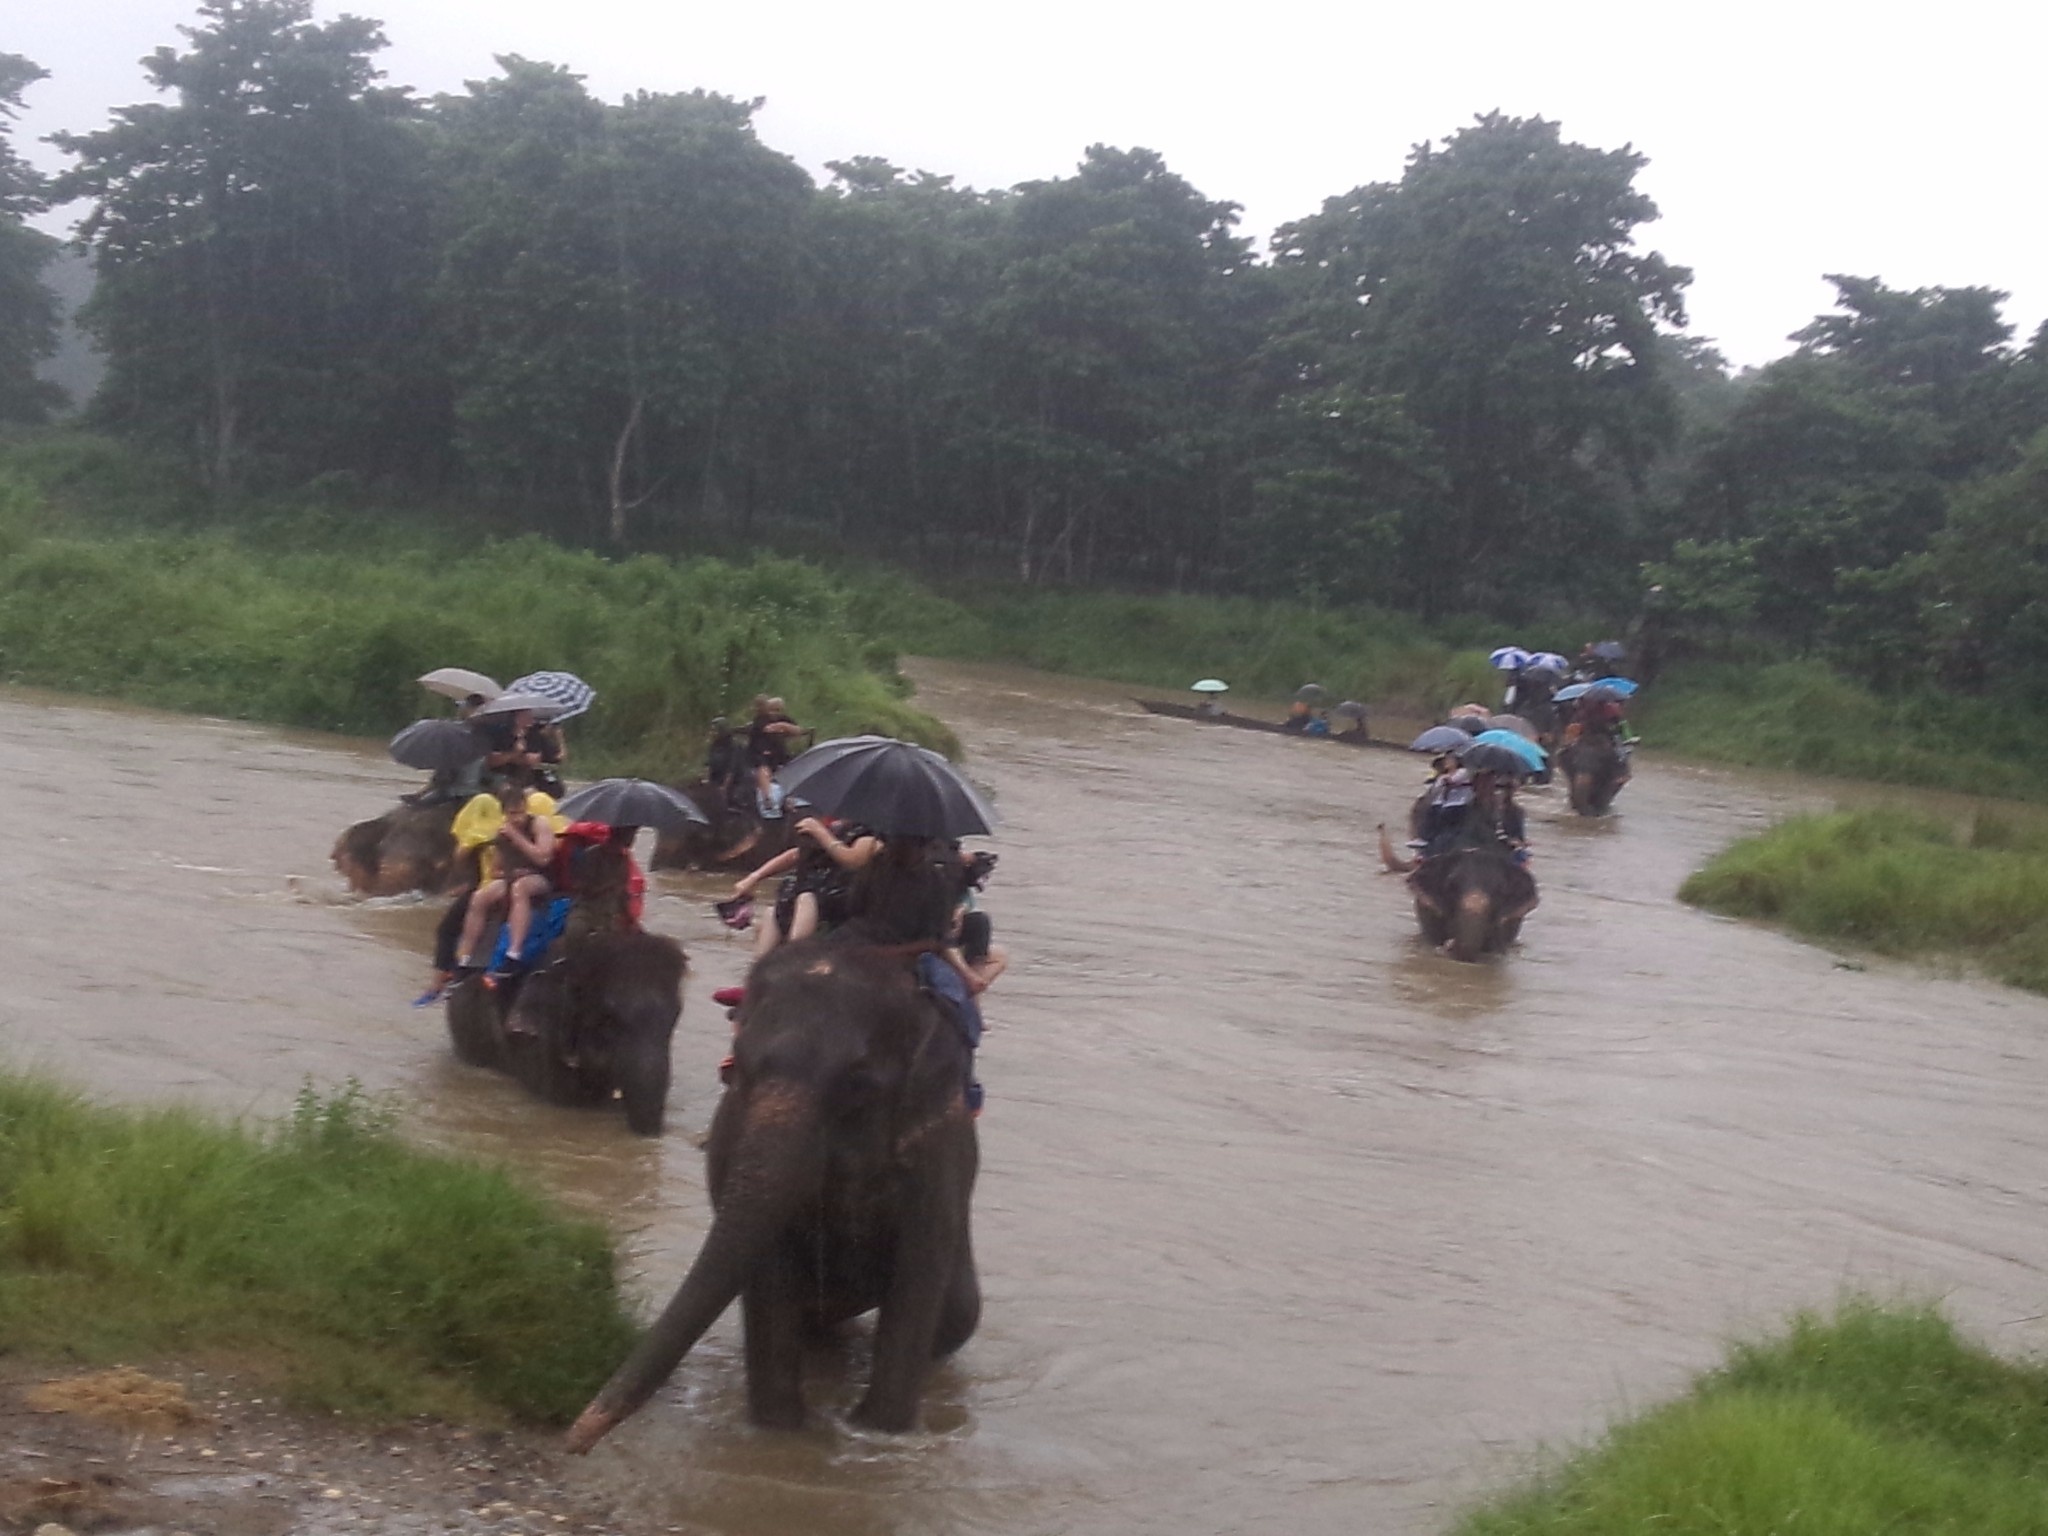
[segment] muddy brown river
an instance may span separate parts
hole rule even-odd
[[[1144,717],[1119,690],[1027,673],[921,663],[919,700],[956,725],[1007,819],[988,904],[1017,965],[990,996],[977,1236],[987,1300],[983,1330],[935,1380],[924,1435],[887,1441],[839,1428],[860,1361],[821,1360],[812,1384],[819,1426],[796,1437],[746,1429],[735,1316],[716,1329],[659,1400],[578,1470],[654,1530],[780,1536],[1434,1532],[1529,1460],[1679,1386],[1729,1335],[1852,1288],[1944,1298],[1970,1327],[2006,1349],[2047,1344],[2048,1001],[1880,963],[1849,970],[1824,951],[1676,904],[1682,875],[1733,836],[1840,791],[1649,760],[1609,821],[1579,822],[1550,794],[1529,798],[1544,901],[1507,962],[1470,968],[1419,950],[1400,881],[1375,874],[1372,823],[1397,817],[1420,778],[1415,760]],[[708,1122],[727,1027],[706,994],[741,975],[745,952],[710,920],[711,881],[660,877],[649,920],[693,954],[668,1136],[638,1142],[616,1117],[553,1109],[450,1057],[438,1013],[414,1011],[434,912],[420,903],[350,900],[326,863],[334,833],[411,782],[371,746],[12,692],[0,697],[0,769],[12,791],[0,1053],[112,1096],[275,1114],[306,1081],[396,1093],[415,1136],[510,1162],[617,1230],[641,1294],[667,1293],[707,1221],[695,1138]]]

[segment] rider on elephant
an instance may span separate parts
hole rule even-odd
[[[536,811],[529,798],[530,791],[517,781],[507,781],[498,794],[503,819],[489,847],[495,858],[495,868],[471,896],[456,956],[457,972],[478,970],[474,957],[489,918],[500,906],[507,909],[506,967],[516,966],[538,903],[544,903],[552,891],[550,873],[555,847],[555,829],[549,814]],[[501,981],[507,977],[494,971],[493,977]]]
[[[505,821],[505,803],[499,793],[485,792],[473,796],[457,814],[451,829],[456,845],[459,885],[436,930],[433,976],[427,989],[414,1000],[414,1007],[426,1007],[438,1002],[455,978],[461,941],[473,897],[480,886],[497,877],[497,836]],[[526,813],[545,819],[557,833],[569,825],[556,811],[555,799],[539,790],[528,790],[523,805]]]

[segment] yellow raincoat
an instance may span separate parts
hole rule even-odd
[[[504,821],[503,808],[495,794],[481,793],[471,798],[458,813],[451,829],[461,853],[478,850],[480,884],[494,879],[497,872],[496,836]],[[530,814],[546,818],[557,834],[567,829],[568,819],[557,812],[553,797],[539,791],[531,791],[527,797],[526,808]]]

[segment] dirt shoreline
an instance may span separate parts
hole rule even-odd
[[[375,1430],[286,1408],[267,1392],[229,1375],[158,1364],[139,1377],[164,1411],[150,1413],[116,1401],[90,1412],[47,1407],[50,1384],[92,1386],[110,1374],[15,1359],[0,1360],[0,1532],[30,1536],[51,1524],[80,1536],[499,1536],[545,1532],[600,1536],[651,1536],[684,1528],[629,1522],[587,1495],[565,1491],[557,1438],[540,1432],[475,1430],[426,1421]]]

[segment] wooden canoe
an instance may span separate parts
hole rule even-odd
[[[1175,702],[1139,698],[1135,700],[1147,713],[1212,725],[1219,725],[1277,735],[1284,735],[1314,742],[1325,742],[1347,747],[1403,750],[1398,743],[1373,740],[1362,729],[1356,732],[1332,733],[1326,736],[1311,736],[1289,729],[1279,722],[1227,713],[1206,715],[1196,706]]]

